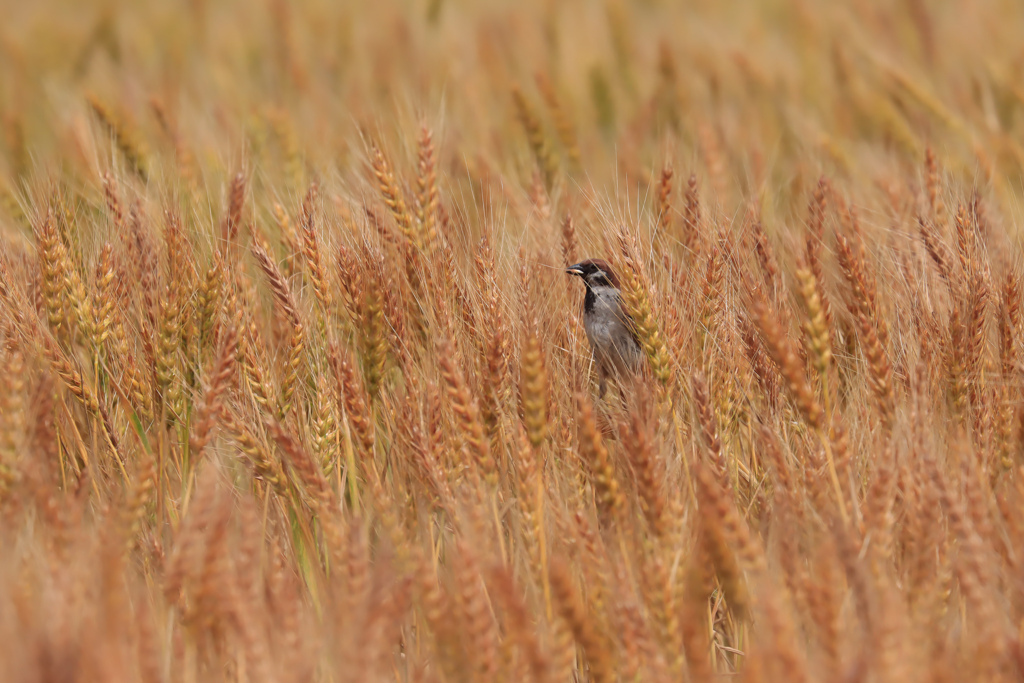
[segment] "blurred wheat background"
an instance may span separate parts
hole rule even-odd
[[[504,0],[85,2],[0,2],[0,679],[6,682],[683,681],[1016,681],[1024,677],[1024,369],[1021,351],[1021,221],[1024,156],[1024,5],[1006,0],[816,2]],[[583,288],[563,267],[590,256],[613,262],[646,355],[640,395],[600,394],[581,319]]]

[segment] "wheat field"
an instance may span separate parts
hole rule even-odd
[[[719,1],[619,0],[109,1],[0,3],[0,682],[406,682],[1018,681],[1024,678],[1024,400],[1021,301],[1024,134],[1024,5],[1007,0]],[[591,256],[612,262],[646,360],[638,385],[601,391],[582,319],[583,286],[564,267]]]

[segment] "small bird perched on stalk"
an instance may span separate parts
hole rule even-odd
[[[642,366],[643,352],[635,333],[634,322],[622,305],[619,280],[607,262],[601,259],[587,259],[567,268],[566,273],[579,276],[587,287],[584,301],[584,327],[598,366],[600,395],[604,396],[609,376],[622,388],[623,382],[638,374]]]

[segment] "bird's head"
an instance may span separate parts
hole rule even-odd
[[[588,288],[603,287],[612,287],[618,289],[620,285],[617,277],[607,262],[601,259],[588,259],[566,268],[567,273],[581,277]]]

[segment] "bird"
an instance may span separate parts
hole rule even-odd
[[[583,306],[584,327],[598,368],[600,397],[604,396],[609,378],[614,379],[621,390],[624,382],[638,374],[642,366],[642,349],[636,335],[634,322],[622,305],[620,282],[606,260],[591,258],[570,266],[566,270],[567,274],[579,276],[583,280],[586,290]]]

